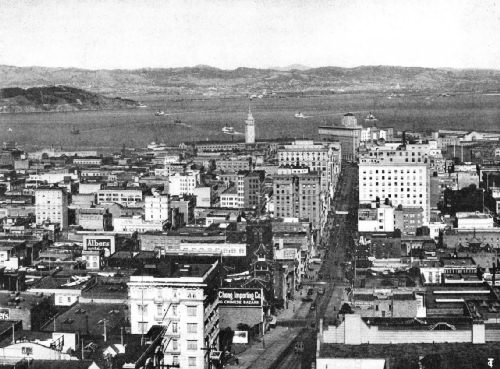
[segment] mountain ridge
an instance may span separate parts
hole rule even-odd
[[[243,95],[264,90],[276,92],[309,92],[313,91],[346,92],[407,90],[418,91],[487,91],[500,89],[500,70],[488,69],[462,69],[389,66],[360,66],[349,68],[330,66],[305,69],[293,69],[294,65],[277,69],[263,69],[243,67],[228,70],[204,65],[189,67],[166,68],[112,69],[89,70],[77,68],[23,67],[0,65],[0,87],[25,87],[56,85],[64,85],[91,91],[95,93],[128,95],[145,94],[168,94]]]
[[[113,109],[134,108],[138,107],[138,103],[129,99],[123,99],[118,97],[112,98],[73,87],[59,85],[53,86],[33,87],[25,89],[17,87],[0,88],[0,113],[23,113],[46,112],[62,112],[88,110],[98,110]]]

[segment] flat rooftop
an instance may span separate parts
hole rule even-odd
[[[428,364],[433,362],[437,362],[448,365],[438,367],[460,368],[477,368],[480,362],[485,368],[489,357],[500,358],[500,346],[497,342],[485,343],[487,344],[478,345],[470,343],[414,344],[391,344],[381,345],[371,344],[355,345],[333,344],[321,344],[319,355],[318,357],[329,358],[384,358],[388,360],[388,364],[390,368],[401,368],[418,367],[418,363],[420,356],[424,356],[423,360]]]
[[[126,319],[129,315],[129,311],[127,305],[121,304],[100,304],[90,303],[86,304],[78,303],[65,312],[56,317],[56,325],[57,331],[68,332],[78,332],[88,333],[95,336],[103,334],[103,319],[106,319],[107,330],[108,334],[120,334],[120,327],[126,327]],[[53,330],[53,321],[44,328],[47,330]]]
[[[41,296],[34,293],[22,292],[18,294],[5,291],[0,291],[0,307],[5,308],[11,308],[30,309],[36,306],[44,301],[44,297]]]
[[[71,276],[46,276],[33,284],[29,287],[34,290],[41,289],[79,289],[81,290],[88,286],[92,278],[82,276],[82,279],[77,279]]]

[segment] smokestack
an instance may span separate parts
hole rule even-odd
[[[402,134],[402,144],[405,145],[406,145],[406,131],[403,131]]]

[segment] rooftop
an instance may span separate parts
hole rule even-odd
[[[120,327],[127,326],[126,319],[129,314],[127,305],[121,304],[100,304],[90,303],[86,304],[78,303],[65,312],[57,316],[56,321],[56,327],[58,331],[69,332],[81,332],[88,333],[95,336],[103,334],[103,320],[106,319],[106,325],[108,334],[120,334]],[[53,330],[53,322],[44,328],[48,330]]]
[[[479,345],[468,343],[424,344],[396,344],[378,345],[372,344],[354,345],[332,344],[321,344],[319,357],[358,358],[387,358],[391,369],[405,369],[413,366],[409,363],[413,363],[417,368],[420,356],[424,356],[424,360],[431,360],[434,356],[440,364],[442,360],[451,365],[445,367],[464,368],[476,368],[478,363],[486,363],[489,357],[500,357],[500,345],[495,342]]]
[[[4,291],[0,291],[0,307],[5,308],[11,307],[23,309],[30,309],[35,306],[39,304],[44,300],[43,296],[34,293],[24,292],[17,292],[19,293]]]
[[[30,289],[34,290],[51,289],[77,289],[81,290],[87,287],[91,283],[92,279],[90,276],[69,276],[65,277],[61,276],[46,276],[33,284]]]

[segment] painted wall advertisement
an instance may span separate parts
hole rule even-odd
[[[226,306],[254,307],[262,307],[262,289],[256,289],[234,288],[224,288],[219,290],[218,296],[219,298],[219,305]]]
[[[9,320],[10,314],[9,315],[9,310],[7,309],[0,309],[0,320]]]

